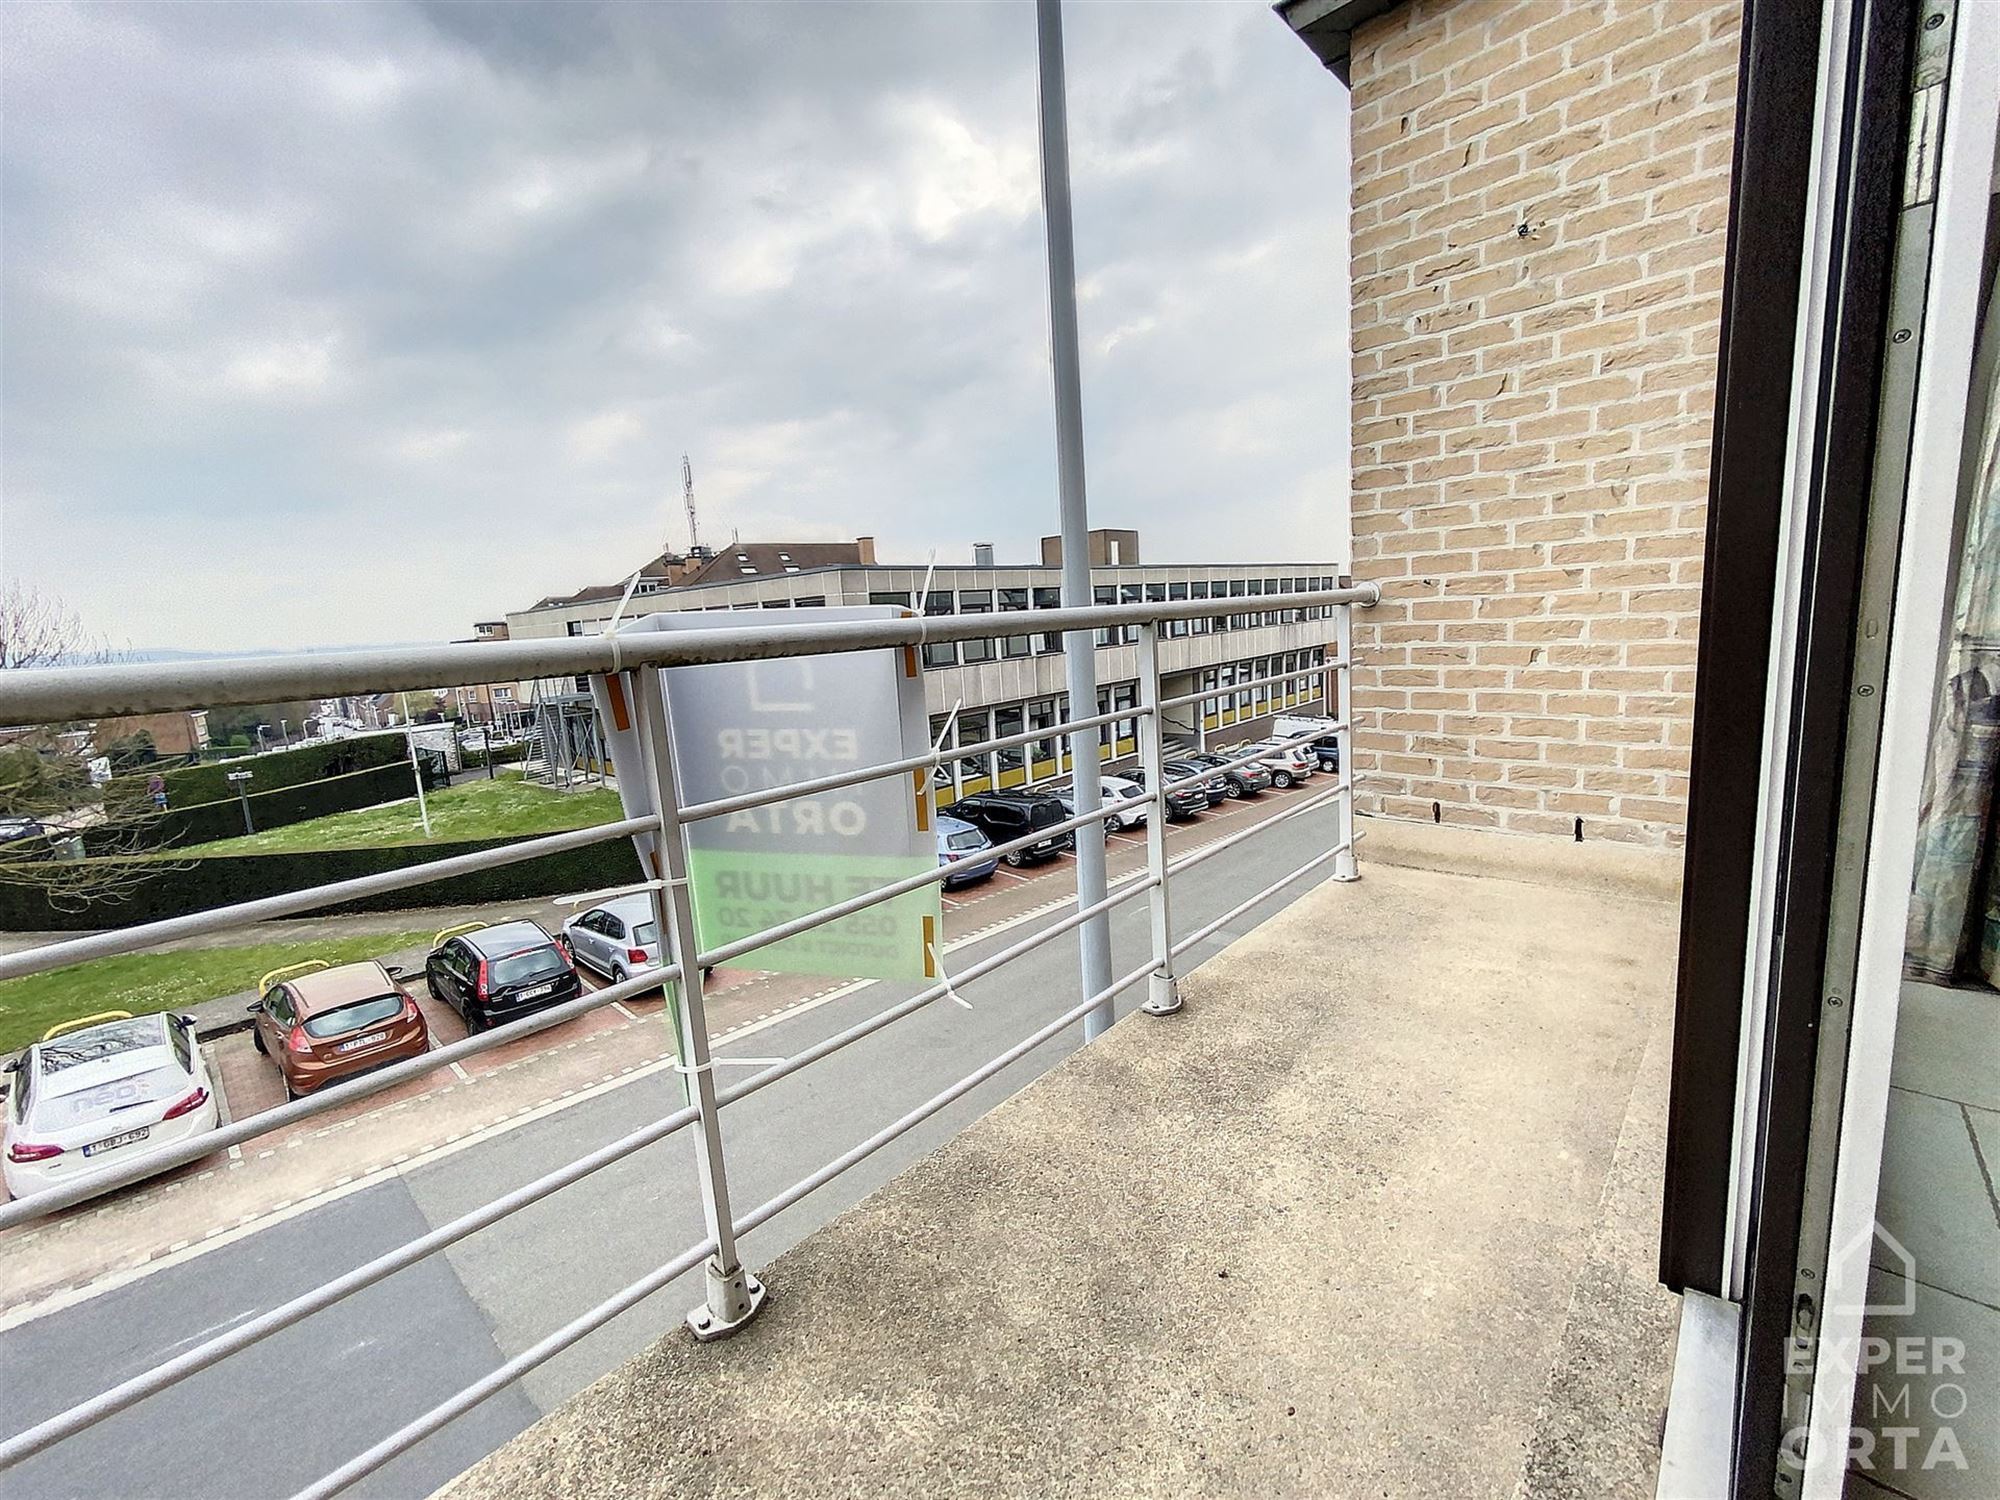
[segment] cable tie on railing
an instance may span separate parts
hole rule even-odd
[[[945,996],[955,1004],[970,1012],[975,1007],[958,992],[946,967],[942,954],[935,943],[926,944],[928,954],[945,990]]]
[[[929,555],[926,570],[915,600],[919,628],[917,646],[920,656],[927,642],[927,604],[930,584],[935,570],[937,551],[934,547]]]
[[[622,896],[649,892],[669,888],[676,884],[686,885],[686,878],[680,880],[654,879],[618,887],[602,889],[584,893],[558,896],[551,898],[553,904],[568,906],[596,904]]]
[[[954,735],[956,720],[964,703],[961,695],[955,701],[946,717],[946,721],[930,747],[932,765],[942,764],[942,747],[947,737]]]
[[[672,1065],[673,1071],[688,1076],[711,1072],[715,1067],[728,1065],[762,1067],[775,1066],[788,1060],[782,1057],[726,1057],[712,1056],[707,1064],[691,1066],[677,1060]]]

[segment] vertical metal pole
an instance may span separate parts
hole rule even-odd
[[[426,839],[432,838],[432,827],[428,814],[423,778],[413,730],[409,728],[406,714],[406,739],[423,829]]]
[[[1092,603],[1090,574],[1073,241],[1060,0],[1036,0],[1041,173],[1046,232],[1062,548],[1061,603],[1068,608]],[[1096,713],[1095,642],[1091,631],[1069,631],[1064,636],[1065,675],[1072,717],[1086,717]],[[1081,980],[1085,997],[1107,990],[1112,982],[1109,913],[1100,913],[1080,928]],[[1102,806],[1102,787],[1096,728],[1071,732],[1072,779],[1078,813]],[[1090,829],[1079,829],[1076,844],[1078,902],[1085,907],[1102,903],[1108,895],[1104,841]],[[1084,1038],[1087,1043],[1109,1028],[1114,1015],[1108,1002],[1085,1017]]]
[[[1146,787],[1153,799],[1147,818],[1146,835],[1148,870],[1155,883],[1149,894],[1151,949],[1155,967],[1148,980],[1148,998],[1142,1010],[1157,1017],[1178,1011],[1182,1004],[1173,967],[1165,830],[1167,811],[1163,789],[1167,779],[1164,767],[1164,721],[1160,705],[1163,695],[1158,656],[1158,625],[1152,621],[1140,625],[1137,654],[1142,705],[1152,709],[1138,720],[1139,747]]]
[[[1343,603],[1334,606],[1336,631],[1334,671],[1338,685],[1337,715],[1341,727],[1336,732],[1339,761],[1338,775],[1340,787],[1337,803],[1337,841],[1343,848],[1335,857],[1332,879],[1351,882],[1360,878],[1354,848],[1355,823],[1354,812],[1355,770],[1351,726],[1354,718],[1351,669],[1352,647],[1351,606]]]
[[[705,1267],[705,1301],[687,1314],[687,1324],[699,1340],[708,1341],[733,1333],[753,1318],[765,1299],[764,1285],[743,1269],[737,1255],[704,1002],[704,976],[698,961],[698,936],[693,913],[686,844],[678,807],[678,780],[672,745],[671,715],[660,668],[647,668],[639,675],[637,696],[645,757],[660,821],[654,875],[665,884],[652,889],[652,899],[664,956],[680,967],[679,1044],[681,1066],[699,1114],[696,1159],[708,1235],[719,1247]]]

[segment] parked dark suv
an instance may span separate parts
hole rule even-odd
[[[576,998],[581,992],[580,980],[568,953],[534,921],[522,920],[497,925],[447,929],[437,935],[436,945],[426,960],[425,979],[431,995],[459,1012],[470,1034]]]
[[[1172,821],[1184,821],[1193,818],[1208,808],[1210,801],[1202,783],[1168,790],[1165,798],[1167,818]],[[1168,763],[1163,767],[1169,785],[1180,776],[1199,773],[1197,768],[1190,767],[1178,773],[1174,768],[1176,763]],[[1136,768],[1124,774],[1142,786],[1147,785],[1144,768]]]
[[[1259,793],[1272,785],[1272,772],[1267,766],[1255,761],[1222,769],[1231,758],[1203,752],[1190,754],[1182,757],[1197,768],[1219,771],[1224,780],[1226,793],[1229,798],[1238,798]]]
[[[1027,836],[1034,830],[1062,822],[1070,816],[1056,796],[1040,793],[1004,791],[973,794],[939,811],[943,814],[975,825],[997,845]],[[1074,831],[1064,830],[1003,856],[1011,867],[1052,857],[1075,846]]]

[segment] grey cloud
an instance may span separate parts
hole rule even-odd
[[[1053,459],[1035,150],[1032,16],[1022,6],[13,7],[0,20],[0,77],[8,118],[0,178],[4,568],[68,595],[113,638],[163,645],[239,646],[446,636],[551,590],[606,577],[679,534],[678,455],[693,452],[706,520],[717,533],[836,537],[871,531],[910,558],[990,538],[1018,557],[1053,523]],[[1343,177],[1338,88],[1262,7],[1075,7],[1068,34],[1093,510],[1105,524],[1139,524],[1157,557],[1323,558],[1334,534],[1345,456]]]

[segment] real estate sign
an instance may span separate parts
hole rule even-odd
[[[894,649],[675,667],[661,673],[672,721],[680,797],[684,806],[800,782],[922,754],[928,747],[926,713],[914,651]],[[869,781],[688,824],[689,870],[700,946],[709,950],[937,866],[928,776],[922,771]],[[770,971],[885,978],[934,977],[940,913],[939,886],[932,884],[744,955],[741,965]],[[594,679],[593,692],[628,817],[654,812],[631,702],[637,675]],[[619,633],[741,627],[740,613],[716,612],[645,616]],[[900,617],[894,606],[814,610],[813,623]],[[649,835],[636,840],[646,867],[655,868]]]

